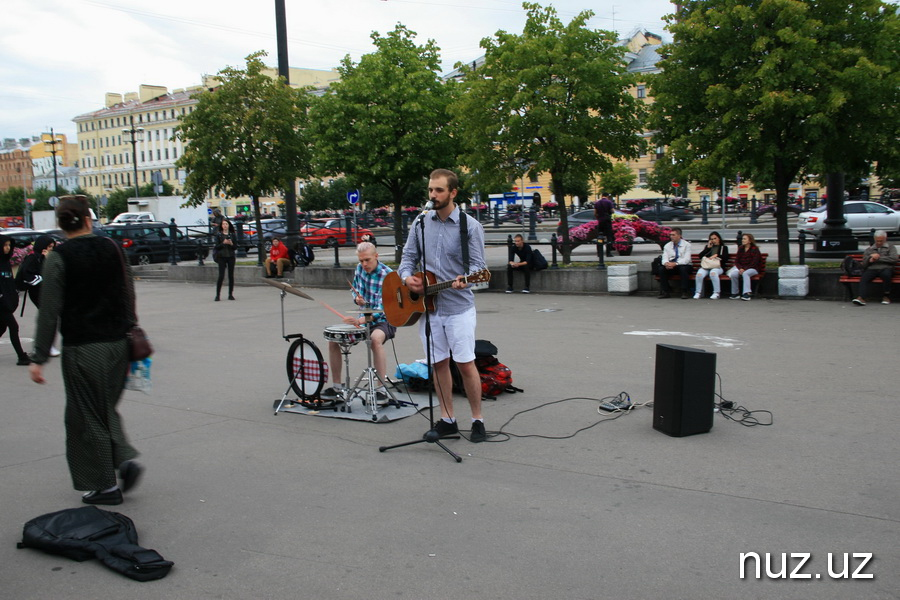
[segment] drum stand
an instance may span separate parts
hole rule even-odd
[[[350,349],[355,343],[349,341],[337,342],[344,358],[344,375],[345,379],[344,388],[338,391],[338,399],[344,404],[340,407],[341,412],[352,412],[351,402],[356,394],[356,390],[350,387],[350,369],[349,365]]]
[[[361,396],[366,414],[372,414],[372,421],[377,421],[377,415],[379,407],[376,389],[376,380],[383,386],[388,399],[385,406],[392,405],[399,409],[402,405],[418,406],[414,403],[397,399],[388,387],[386,382],[373,366],[372,339],[372,316],[367,314],[366,319],[367,337],[366,341],[367,351],[367,366],[357,379],[354,385],[353,393]],[[359,384],[363,383],[362,389]]]

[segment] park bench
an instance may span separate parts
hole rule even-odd
[[[768,253],[761,253],[761,267],[758,274],[751,277],[751,285],[756,284],[758,291],[758,283],[765,275],[766,264],[768,257]],[[692,268],[692,272],[689,279],[693,280],[696,278],[696,272],[700,267],[701,259],[699,254],[691,254]],[[725,281],[730,283],[730,279],[727,275],[728,270],[734,265],[728,264],[723,272],[719,277],[720,281]],[[676,281],[680,280],[680,275],[674,274],[669,277],[669,281]],[[660,278],[657,274],[654,278],[658,281]],[[710,273],[709,277],[713,276]]]
[[[852,276],[844,274],[841,274],[839,282],[844,284],[845,295],[843,300],[848,301],[856,296],[853,293],[853,284],[859,284],[861,277],[859,276]],[[892,285],[900,284],[900,261],[894,267],[893,275],[891,281]],[[862,262],[863,254],[851,254],[850,257],[857,261]],[[875,280],[880,283],[881,279]]]

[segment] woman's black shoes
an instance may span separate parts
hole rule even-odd
[[[118,488],[108,492],[96,491],[88,492],[82,496],[82,502],[86,504],[97,505],[120,505],[123,501],[122,491]]]

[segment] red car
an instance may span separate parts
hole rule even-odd
[[[300,232],[309,245],[331,247],[339,245],[347,245],[347,238],[346,221],[342,219],[331,219],[324,222],[310,222],[302,227]],[[364,241],[375,243],[375,238],[370,229],[360,227],[352,232],[353,246]]]

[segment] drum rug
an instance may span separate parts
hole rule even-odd
[[[379,406],[375,412],[370,407],[366,407],[362,395],[358,394],[350,400],[349,404],[341,402],[324,401],[320,404],[299,401],[295,396],[289,396],[279,410],[280,398],[274,401],[273,408],[280,412],[380,423],[385,423],[399,420],[410,416],[420,411],[428,409],[429,401],[427,392],[407,392],[404,385],[400,384],[390,390],[400,405],[391,404]],[[436,412],[438,409],[438,399],[435,394],[433,400]]]

